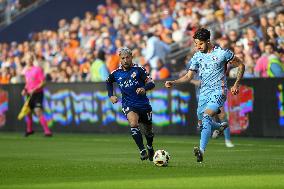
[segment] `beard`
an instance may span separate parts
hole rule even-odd
[[[122,67],[127,70],[131,67],[131,64],[125,63],[127,64],[122,64]]]

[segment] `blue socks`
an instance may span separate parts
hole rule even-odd
[[[201,133],[200,146],[200,150],[204,153],[205,150],[208,143],[209,139],[211,136],[212,124],[213,122],[212,117],[208,116],[210,115],[205,114],[202,119],[202,128]]]
[[[142,135],[139,128],[131,128],[131,134],[134,140],[140,151],[145,150],[145,147],[144,147]]]
[[[218,130],[220,128],[221,124],[222,123],[215,122],[213,119],[212,122],[212,133],[214,130]]]

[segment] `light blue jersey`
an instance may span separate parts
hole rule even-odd
[[[223,91],[227,89],[227,84],[225,72],[226,72],[226,65],[229,61],[233,59],[234,55],[229,49],[225,50],[218,46],[215,46],[211,53],[203,53],[199,52],[195,53],[189,63],[190,65],[189,69],[198,72],[201,82],[200,95],[202,94],[206,94],[219,90]]]
[[[205,109],[209,109],[213,110],[217,112],[220,107],[222,107],[226,99],[227,87],[227,79],[225,74],[226,70],[226,64],[233,59],[234,55],[230,50],[225,50],[218,46],[215,46],[211,53],[203,53],[199,52],[195,53],[189,63],[189,70],[193,70],[197,72],[201,81],[200,92],[198,103],[198,108],[197,112],[199,121],[202,119]]]

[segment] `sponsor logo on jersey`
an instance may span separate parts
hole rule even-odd
[[[136,76],[136,72],[133,72],[131,75],[132,78],[135,78]]]
[[[215,56],[214,56],[211,58],[215,61],[217,61],[219,59]]]

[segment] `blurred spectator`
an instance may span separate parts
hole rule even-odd
[[[268,58],[267,73],[268,77],[284,77],[284,65],[280,60],[276,53],[274,52],[273,45],[272,43],[268,43],[264,45],[266,46],[265,47]]]
[[[79,70],[79,72],[81,76],[80,78],[79,75],[74,75],[72,79],[74,79],[74,81],[86,81],[88,80],[88,76],[90,72],[91,66],[90,62],[88,60],[84,60],[84,62],[80,65]]]
[[[141,50],[142,49],[137,48],[132,51],[133,53],[133,62],[139,65],[144,66],[146,65],[146,61],[144,57],[143,55],[142,57]]]
[[[171,29],[172,25],[174,21],[174,20],[172,16],[169,12],[169,10],[164,10],[162,14],[162,18],[161,21],[164,27],[168,29]]]
[[[72,68],[73,68],[73,73],[71,74],[70,81],[73,82],[79,82],[84,80],[82,79],[83,77],[81,72],[80,71],[79,65],[74,64]]]
[[[236,30],[230,30],[228,34],[228,40],[229,44],[228,44],[231,49],[233,49],[235,45],[239,38],[238,34]]]
[[[170,52],[170,48],[167,44],[163,42],[152,33],[150,33],[146,36],[148,37],[147,41],[146,46],[143,50],[143,55],[144,55],[147,62],[149,62],[150,65],[152,69],[157,69],[157,63],[158,59],[162,59],[160,60],[165,61],[166,55]]]
[[[215,12],[215,16],[217,20],[217,24],[218,28],[215,29],[223,34],[221,35],[225,35],[225,24],[224,26],[225,22],[225,15],[223,10],[219,10]]]
[[[134,26],[138,26],[142,21],[143,20],[142,15],[139,11],[140,10],[132,10],[130,14],[129,19],[130,23],[134,25]]]
[[[106,55],[106,63],[109,73],[110,73],[116,69],[118,68],[120,59],[119,58],[118,54],[116,53],[112,54]]]
[[[11,68],[7,67],[3,67],[1,70],[0,80],[0,84],[8,84],[10,83],[11,75],[9,72],[9,69]]]
[[[61,70],[59,73],[57,80],[57,82],[63,83],[67,83],[70,82],[70,78],[69,75],[68,75],[66,70]]]
[[[248,67],[247,65],[244,73],[244,76],[242,77],[247,78],[254,78],[255,77],[254,72],[254,67],[250,65]]]
[[[184,32],[183,32],[178,24],[179,23],[175,21],[174,23],[173,21],[172,27],[173,31],[172,36],[173,41],[177,43],[182,42],[180,41],[184,40],[185,36]]]
[[[166,79],[170,77],[170,72],[168,68],[166,67],[161,59],[158,59],[157,62],[157,70],[153,71],[151,75],[154,80],[162,80]]]
[[[97,82],[106,81],[107,78],[109,74],[105,61],[105,52],[103,50],[99,50],[96,57],[97,57],[95,61],[92,63],[90,72],[91,76],[91,81],[93,82]]]
[[[267,17],[265,15],[261,15],[260,18],[260,23],[261,37],[260,35],[261,39],[266,40],[267,38],[267,32],[268,24]]]
[[[269,26],[274,27],[276,26],[276,22],[275,17],[276,19],[276,13],[275,12],[271,12],[267,14],[268,22]]]
[[[23,83],[24,81],[23,75],[20,74],[22,70],[19,68],[18,69],[11,67],[10,70],[11,77],[10,79],[10,83],[13,84],[19,83]]]
[[[275,53],[273,48],[273,44],[271,43],[266,43],[264,49],[265,47],[265,50],[262,55],[256,62],[255,68],[254,69],[257,76],[262,77],[272,77],[274,73],[275,75],[273,76],[278,77],[276,76],[281,75],[281,68],[280,70],[278,69],[281,64],[277,64],[277,63],[281,63],[279,59]],[[270,76],[267,74],[270,73]]]

